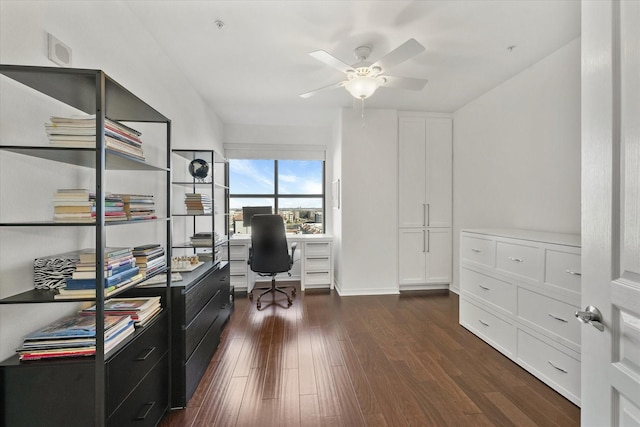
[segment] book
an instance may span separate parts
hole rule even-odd
[[[120,313],[135,314],[153,307],[154,306],[160,304],[161,296],[155,296],[151,297],[120,298],[113,298],[104,302],[104,311],[115,311]],[[86,309],[82,310],[82,313],[95,313],[96,307],[95,305]]]
[[[105,247],[104,249],[105,259],[106,262],[109,259],[114,259],[119,258],[126,254],[131,254],[131,248],[125,247]],[[84,249],[80,255],[80,262],[85,263],[96,262],[96,252],[94,248],[87,248],[89,249]]]
[[[116,274],[106,277],[104,281],[104,288],[115,286],[136,275],[139,273],[139,266],[132,266],[127,269]],[[96,277],[84,279],[83,278],[75,279],[71,278],[66,280],[66,289],[70,290],[87,289],[95,289],[96,285]]]
[[[76,338],[81,337],[95,337],[96,331],[95,318],[91,317],[82,316],[78,314],[72,314],[64,317],[42,328],[31,333],[24,337],[25,341],[48,339]],[[127,316],[117,316],[105,315],[104,326],[105,331],[115,326],[120,322],[124,321]]]
[[[129,270],[135,265],[134,259],[133,259],[127,263],[113,267],[106,267],[104,270],[104,277],[107,278]],[[73,273],[71,279],[96,279],[96,270],[94,265],[92,270],[80,270],[76,269]]]
[[[81,289],[77,290],[69,289],[58,289],[58,294],[54,294],[54,300],[80,299],[83,300],[95,298],[96,294],[95,289]],[[131,278],[124,281],[116,286],[109,287],[104,289],[104,297],[106,298],[116,293],[134,286],[144,279],[144,275],[139,273]]]

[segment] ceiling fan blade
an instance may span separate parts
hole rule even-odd
[[[418,91],[422,90],[428,81],[425,79],[389,76],[386,75],[382,77],[385,79],[385,83],[381,85],[385,87],[404,89]]]
[[[374,63],[371,67],[380,67],[384,71],[409,59],[425,50],[425,47],[412,38],[407,41]]]
[[[350,72],[356,71],[349,65],[323,50],[319,50],[308,53],[309,55],[322,62],[336,69],[345,73]]]
[[[335,83],[315,90],[298,95],[303,98],[308,98],[314,95],[319,92],[338,88],[343,86],[346,82],[344,81],[340,81],[342,82]]]

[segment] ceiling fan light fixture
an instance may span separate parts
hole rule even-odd
[[[359,99],[365,99],[371,96],[377,89],[380,85],[380,81],[376,78],[368,75],[358,75],[349,80],[345,85],[345,87],[354,98]]]

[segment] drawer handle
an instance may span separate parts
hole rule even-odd
[[[327,260],[330,258],[326,257],[306,257],[307,260]]]
[[[135,419],[138,420],[144,420],[149,414],[151,410],[155,404],[155,401],[151,402],[144,403],[138,415]]]
[[[143,361],[145,360],[155,351],[156,347],[152,347],[148,349],[147,349],[145,354],[141,356],[139,356],[134,360],[139,361]]]
[[[581,276],[581,274],[582,273],[578,272],[571,270],[565,270],[566,273],[577,276]]]
[[[512,261],[521,263],[525,261],[524,260],[520,258],[512,257],[508,257],[508,259]]]
[[[553,362],[549,361],[548,362],[552,367],[561,372],[566,374],[568,371],[555,365]]]
[[[307,274],[325,274],[329,273],[327,271],[323,271],[315,272],[309,271],[311,272],[307,272]]]
[[[491,289],[488,287],[484,286],[480,284],[478,286],[482,289],[486,291],[488,291]]]
[[[564,319],[565,318],[558,317],[550,313],[548,313],[548,317],[549,316],[554,319],[560,321],[564,323],[568,323],[568,320]]]
[[[222,282],[226,281],[228,279],[226,278],[228,277],[224,276],[220,278],[219,281]]]
[[[491,326],[489,324],[481,320],[478,320],[483,326],[487,327]]]
[[[476,253],[480,253],[483,251],[479,250],[481,249],[471,248],[471,251]]]

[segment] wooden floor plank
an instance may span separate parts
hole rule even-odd
[[[341,297],[326,289],[298,293],[289,308],[277,298],[270,304],[272,297],[265,297],[262,311],[246,297],[236,298],[234,312],[223,333],[219,347],[191,401],[185,409],[171,411],[161,422],[160,427],[217,426],[409,426],[528,426],[571,427],[580,425],[580,409],[458,324],[458,295],[445,291],[405,292],[399,295]]]

